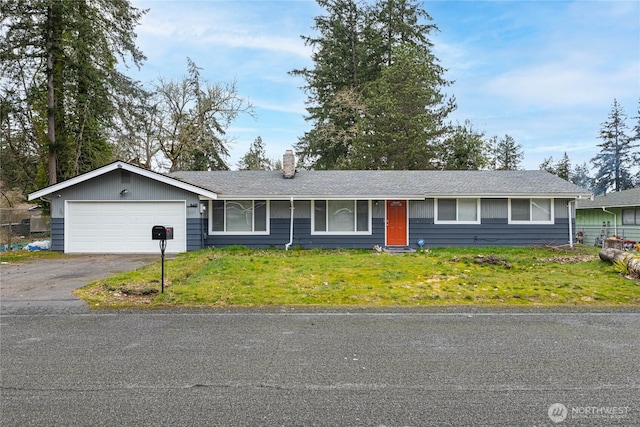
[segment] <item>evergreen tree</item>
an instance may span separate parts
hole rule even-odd
[[[488,166],[490,170],[497,170],[498,163],[497,160],[497,156],[499,140],[497,136],[495,135],[487,139],[486,143],[488,151]]]
[[[507,134],[503,138],[498,141],[494,155],[495,157],[495,170],[518,170],[524,157],[521,145],[516,143],[513,137]]]
[[[380,78],[363,86],[362,93],[365,113],[357,119],[359,133],[351,140],[350,155],[337,165],[343,168],[360,169],[428,169],[435,163],[437,143],[448,128],[442,124],[445,118],[454,107],[451,103],[443,103],[443,96],[438,89],[439,85],[431,79],[435,75],[432,58],[424,55],[414,46],[408,44],[399,46],[393,53],[395,58],[392,64],[383,69]]]
[[[571,166],[569,158],[566,152],[565,152],[562,159],[558,163],[556,166],[556,175],[565,180],[570,181],[571,175]]]
[[[259,135],[251,144],[248,151],[241,159],[238,164],[238,170],[271,170],[272,166],[271,161],[267,158],[264,143]]]
[[[553,174],[558,176],[563,179],[570,181],[572,172],[571,171],[571,166],[569,158],[566,152],[565,152],[562,159],[554,164],[553,157],[546,158],[540,166],[539,168]]]
[[[621,106],[615,98],[607,120],[601,126],[599,138],[604,141],[599,145],[600,151],[591,161],[597,172],[594,178],[595,191],[600,195],[609,191],[620,191],[632,187],[633,183],[631,175],[631,169],[634,165],[634,159],[636,155],[632,150],[636,147],[632,138],[627,135],[626,116]]]
[[[317,0],[329,14],[315,18],[315,29],[319,34],[318,38],[304,37],[306,43],[314,48],[314,69],[293,70],[292,74],[305,77],[308,97],[308,119],[312,124],[312,129],[301,137],[296,147],[299,156],[306,165],[319,169],[342,168],[401,168],[430,167],[434,147],[446,129],[444,119],[455,107],[455,101],[446,99],[440,89],[450,83],[443,78],[444,71],[431,51],[432,44],[428,37],[437,27],[430,23],[431,17],[412,0],[382,0],[373,5],[347,0]],[[416,122],[412,128],[407,126],[412,119]],[[422,111],[415,105],[422,101]]]
[[[125,100],[136,90],[136,85],[118,70],[118,62],[130,58],[138,67],[144,57],[135,45],[134,29],[145,12],[130,6],[128,0],[5,0],[0,7],[0,15],[4,29],[0,44],[2,96],[12,104],[9,114],[10,128],[15,130],[10,140],[34,137],[37,144],[41,184],[51,184],[99,166],[111,160],[111,147],[108,142],[108,130],[113,127],[118,110],[126,108]]]
[[[4,92],[0,100],[0,182],[5,190],[20,188],[25,194],[36,189],[37,174],[39,159],[38,147],[31,123],[30,112],[22,110],[21,105],[17,102],[13,102],[15,94]]]
[[[437,165],[439,169],[454,170],[479,170],[487,168],[490,162],[488,154],[488,143],[484,141],[484,133],[476,130],[470,121],[466,120],[462,125],[458,123],[453,129],[451,134],[438,149],[439,155]]]
[[[542,170],[546,171],[552,174],[557,174],[557,170],[552,156],[548,157],[550,158],[545,158],[541,164],[539,165],[539,169]]]
[[[370,31],[364,28],[368,25],[363,2],[350,0],[317,0],[319,4],[328,14],[315,17],[313,29],[318,33],[318,37],[302,36],[305,44],[313,48],[312,59],[314,63],[313,69],[299,69],[291,71],[292,75],[304,77],[306,84],[304,89],[308,96],[307,105],[307,120],[313,123],[313,128],[302,137],[298,145],[300,160],[321,169],[333,168],[348,152],[348,146],[338,141],[335,136],[354,124],[355,116],[345,116],[341,110],[344,92],[358,91],[361,83],[372,80],[375,76],[368,76],[367,61],[368,51],[363,36]]]
[[[588,190],[591,190],[593,186],[593,179],[590,175],[590,171],[588,167],[586,161],[582,165],[578,165],[574,168],[572,172],[570,181],[578,186]]]

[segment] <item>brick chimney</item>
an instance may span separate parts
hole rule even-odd
[[[295,158],[292,150],[288,148],[283,156],[283,177],[287,179],[294,178],[296,170],[295,169]]]

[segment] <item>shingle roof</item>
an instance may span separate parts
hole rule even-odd
[[[640,206],[640,187],[595,197],[593,200],[580,200],[577,205],[578,209],[592,208],[636,206]]]
[[[169,176],[217,193],[221,197],[258,197],[281,198],[324,197],[417,198],[441,196],[472,196],[499,197],[524,196],[589,197],[589,192],[545,171],[348,171],[311,171],[303,170],[297,172],[293,179],[283,179],[281,171],[192,171],[174,172]]]

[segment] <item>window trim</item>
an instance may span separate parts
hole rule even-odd
[[[372,200],[360,199],[313,199],[311,205],[311,214],[310,235],[332,235],[336,236],[355,235],[372,235]],[[357,219],[358,221],[357,204],[358,200],[367,202],[368,215],[367,222],[368,231],[315,231],[315,205],[316,201],[323,201],[328,204],[329,201],[349,201],[354,203],[355,212],[354,216],[354,230],[357,230]],[[329,221],[329,209],[326,209],[326,214],[325,223],[328,227]]]
[[[466,198],[444,197],[434,199],[434,224],[481,224],[481,198]],[[439,200],[456,200],[456,220],[439,220],[438,218]],[[476,204],[476,220],[471,221],[467,220],[458,220],[459,216],[459,209],[458,200],[463,200],[475,200]]]
[[[513,198],[509,198],[508,205],[508,224],[529,224],[534,225],[538,224],[543,225],[555,224],[555,199],[548,197],[515,197]],[[533,205],[532,200],[549,200],[550,208],[550,220],[532,220],[533,216]],[[512,220],[512,200],[529,200],[529,220]]]
[[[218,199],[215,201],[220,201],[224,202],[224,231],[213,231],[213,200],[209,200],[208,209],[208,235],[270,235],[270,200],[264,199]],[[244,201],[252,201],[252,231],[227,231],[227,202],[242,202]],[[264,201],[266,205],[265,208],[265,213],[266,231],[255,231],[255,207],[256,201]]]

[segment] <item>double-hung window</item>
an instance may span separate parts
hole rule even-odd
[[[462,223],[475,224],[480,223],[480,204],[478,199],[472,198],[462,198],[458,199],[436,199],[435,208],[435,223]]]
[[[343,234],[371,234],[371,216],[370,201],[366,200],[315,200],[313,203],[312,233]]]
[[[510,199],[509,208],[509,223],[531,223],[548,224],[554,222],[553,200],[546,198],[532,198],[530,199]]]
[[[249,234],[268,234],[268,203],[264,200],[211,200],[210,218],[210,233]]]
[[[627,208],[622,210],[622,225],[640,225],[640,209]]]

